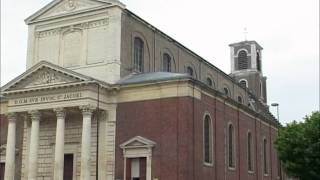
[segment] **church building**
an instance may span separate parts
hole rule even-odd
[[[28,27],[27,70],[1,88],[0,151],[0,179],[11,180],[173,180],[274,180],[283,178],[274,144],[280,124],[269,111],[267,103],[267,85],[263,70],[262,47],[255,41],[246,41],[230,44],[231,74],[227,74],[166,34],[128,10],[125,5],[117,0],[54,0],[25,20]]]

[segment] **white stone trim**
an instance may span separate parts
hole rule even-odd
[[[238,49],[235,56],[233,57],[238,57],[240,51],[242,51],[242,50],[246,52],[247,54],[247,56],[251,56],[251,55],[248,51],[248,50],[244,48],[239,48],[241,49]]]
[[[235,58],[234,47],[230,47],[230,56],[231,64],[230,62],[231,66],[231,72],[233,73],[235,70]]]
[[[151,178],[152,172],[152,150],[156,143],[150,140],[140,136],[137,136],[121,144],[120,147],[121,148],[123,149],[124,163],[124,180],[126,177],[126,159],[129,158],[136,158],[145,157],[146,159],[146,180],[152,180],[152,176]]]
[[[260,98],[263,99],[264,99],[264,95],[263,92],[264,94],[263,88],[263,84],[261,80],[259,82]]]
[[[257,54],[256,45],[255,44],[251,44],[251,69],[256,69],[257,71],[257,65],[256,52]]]
[[[248,81],[245,79],[243,78],[238,81],[240,84],[241,81],[245,81],[246,82],[246,86],[248,89],[249,84],[248,86]]]

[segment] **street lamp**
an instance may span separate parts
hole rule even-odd
[[[279,156],[278,158],[278,175],[280,179],[281,180],[283,179],[282,174],[282,164],[280,160],[279,161]],[[277,107],[277,118],[279,123],[280,123],[279,116],[279,104],[277,103],[272,103],[271,106],[276,107]]]
[[[272,103],[271,106],[276,107],[277,107],[277,118],[280,123],[279,114],[279,104],[277,103]]]

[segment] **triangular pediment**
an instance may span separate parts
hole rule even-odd
[[[65,84],[78,83],[92,80],[91,78],[75,72],[58,66],[45,61],[41,61],[21,75],[16,78],[7,84],[2,88],[2,92],[7,92],[16,90],[20,90],[38,88],[53,86],[61,85]]]
[[[152,147],[156,145],[156,143],[146,138],[139,136],[135,136],[137,137],[132,138],[125,142],[120,145],[121,148],[127,148],[144,147]]]
[[[28,18],[26,19],[26,23],[28,24],[37,21],[45,20],[64,16],[78,13],[98,9],[96,8],[101,8],[114,5],[117,5],[121,7],[125,6],[120,2],[116,0],[55,0],[50,3]]]

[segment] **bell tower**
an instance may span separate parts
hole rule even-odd
[[[262,56],[261,51],[264,49],[255,41],[243,41],[236,43],[230,44],[231,56],[231,72],[230,76],[234,78],[241,85],[248,88],[257,98],[261,100],[262,103],[266,104],[267,102],[266,82],[266,78],[263,74],[262,69]]]

